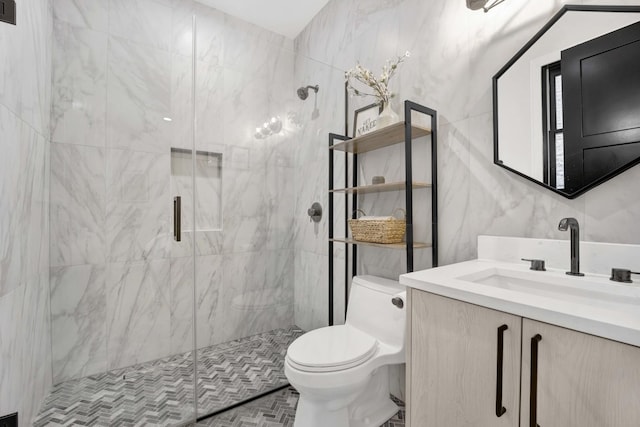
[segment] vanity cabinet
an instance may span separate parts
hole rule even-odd
[[[420,291],[409,289],[410,323],[410,349],[407,353],[408,425],[416,427],[457,427],[466,426],[517,427],[519,419],[519,388],[521,348],[521,318],[516,316]],[[507,409],[500,417],[496,417],[496,406]],[[499,370],[503,375],[498,384]],[[499,335],[503,340],[499,346]]]
[[[640,348],[548,324],[523,318],[522,338],[522,377],[521,426],[560,427],[640,427]],[[531,347],[537,345],[537,373],[531,371],[533,352],[534,366],[536,349]],[[535,406],[534,419],[531,418],[531,404]],[[538,390],[532,394],[532,381]]]
[[[407,425],[414,427],[499,427],[503,426],[542,427],[640,427],[640,348],[513,315],[410,288],[408,302],[409,311],[407,357]],[[500,406],[506,409],[498,418]]]

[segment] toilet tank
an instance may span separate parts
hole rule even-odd
[[[346,324],[353,326],[369,334],[381,342],[391,346],[404,348],[406,324],[406,289],[396,281],[373,276],[354,276],[351,287],[347,313]],[[392,299],[397,296],[402,298],[404,305],[401,309],[392,304]]]

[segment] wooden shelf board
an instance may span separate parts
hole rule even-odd
[[[330,239],[328,240],[338,243],[343,243],[359,245],[385,248],[394,249],[406,249],[406,243],[404,242],[400,243],[386,244],[373,243],[357,241],[351,239],[337,238]],[[419,242],[414,242],[413,246],[415,250],[416,249],[432,247],[428,244]]]
[[[373,193],[393,191],[405,190],[405,182],[392,182],[390,183],[378,184],[344,188],[330,190],[330,192],[335,193],[345,193],[349,194],[360,193]],[[421,182],[413,182],[412,186],[414,190],[415,189],[422,188],[428,188],[432,185],[427,183]]]
[[[331,146],[330,149],[357,154],[366,152],[397,144],[405,141],[405,122],[402,121],[371,132],[365,135],[354,138],[346,141],[342,141]],[[431,130],[420,126],[412,125],[412,137],[417,138],[431,134]]]

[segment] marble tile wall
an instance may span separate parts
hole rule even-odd
[[[0,51],[3,57],[0,66],[0,415],[18,412],[21,423],[30,424],[52,383],[50,356],[49,279],[49,171],[50,143],[49,126],[52,15],[51,2],[47,0],[24,0],[17,5],[17,26],[0,23]]]
[[[195,297],[198,348],[293,324],[294,237],[292,231],[295,201],[294,145],[299,129],[286,121],[295,99],[293,42],[190,0],[61,0],[54,3],[52,134],[51,255],[53,355],[53,383],[192,350]],[[193,102],[196,110],[196,150],[214,153],[222,166],[214,184],[196,178],[196,233],[194,229],[190,160],[186,177],[171,178],[171,147],[191,150],[193,143]],[[276,114],[285,119],[283,133],[264,140],[254,139],[255,128]],[[182,195],[185,206],[182,243],[173,242],[173,196]],[[193,15],[196,19],[196,79],[193,83]]]
[[[440,265],[471,259],[477,255],[477,234],[566,239],[567,235],[557,230],[557,221],[564,216],[575,216],[581,223],[582,240],[640,243],[640,229],[636,226],[640,213],[640,194],[633,187],[640,177],[640,170],[637,166],[574,200],[564,199],[493,165],[491,78],[544,24],[565,3],[622,4],[640,4],[636,1],[553,0],[542,2],[508,0],[488,13],[469,11],[463,1],[436,0],[428,2],[416,0],[332,0],[312,21],[295,42],[297,56],[343,70],[353,67],[357,61],[378,71],[386,59],[409,50],[412,55],[402,66],[391,89],[398,94],[394,105],[397,112],[402,112],[400,101],[409,98],[439,111],[439,207]],[[296,282],[296,323],[303,328],[323,326],[320,319],[313,321],[310,314],[322,311],[325,300],[308,296],[327,283],[326,220],[322,221],[316,234],[307,227],[306,218],[297,210],[296,223],[296,278],[312,276],[313,282]],[[328,155],[325,144],[327,131],[341,131],[343,94],[338,85],[322,100],[337,109],[338,115],[324,122],[320,132],[306,134],[309,140],[299,147],[296,164],[300,183],[298,197],[302,207],[314,199],[327,203],[326,182]],[[361,251],[360,271],[395,278],[404,270],[402,257],[389,256],[386,250]],[[378,211],[373,214],[385,214],[399,203],[391,195],[363,201]],[[297,67],[296,77],[306,78],[315,71],[320,79],[322,67]],[[363,160],[363,174],[371,167],[382,169],[389,174],[397,173],[372,160]],[[417,217],[428,218],[428,205],[416,211]],[[364,100],[351,98],[352,110]],[[429,265],[430,260],[424,259],[418,265]],[[315,179],[304,179],[310,172]]]

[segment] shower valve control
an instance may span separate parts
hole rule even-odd
[[[317,223],[321,220],[322,216],[322,207],[319,202],[314,202],[311,207],[311,208],[308,209],[307,213],[310,219],[310,223],[312,221]]]

